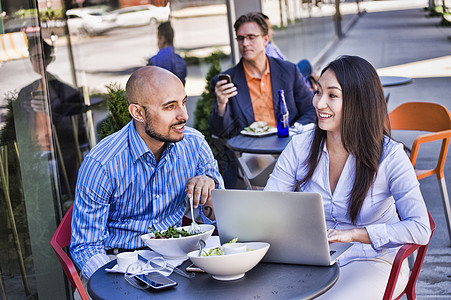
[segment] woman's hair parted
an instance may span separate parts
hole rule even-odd
[[[374,181],[382,155],[384,139],[384,135],[389,136],[389,132],[385,129],[387,112],[386,102],[378,74],[372,65],[363,58],[355,56],[341,56],[327,65],[322,71],[321,76],[327,70],[333,71],[342,89],[343,106],[342,111],[341,137],[344,148],[355,157],[356,161],[355,177],[348,204],[348,217],[355,224],[367,193]],[[307,159],[308,173],[300,184],[304,184],[311,178],[320,159],[327,132],[317,126],[315,132],[309,155]]]

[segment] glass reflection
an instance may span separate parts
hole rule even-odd
[[[45,41],[42,41],[43,49],[43,56],[40,55],[40,41],[32,38],[29,42],[29,50],[30,60],[34,71],[39,74],[44,74],[47,84],[47,90],[50,101],[50,109],[48,106],[46,94],[42,79],[38,79],[20,90],[18,107],[25,114],[24,119],[28,124],[34,138],[41,156],[51,157],[52,153],[56,153],[56,162],[51,159],[51,163],[56,163],[60,176],[60,183],[63,200],[69,200],[73,199],[77,173],[78,168],[81,162],[82,154],[88,147],[88,142],[83,117],[86,108],[79,90],[62,81],[55,75],[47,71],[47,66],[55,60],[54,48]],[[54,143],[51,137],[53,133]]]

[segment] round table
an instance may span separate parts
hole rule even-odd
[[[291,134],[289,137],[279,138],[276,134],[265,136],[260,137],[248,136],[241,134],[231,138],[227,142],[227,146],[234,151],[238,152],[242,152],[258,154],[280,154],[285,148],[291,140]]]
[[[208,273],[197,273],[194,278],[188,279],[175,273],[169,277],[178,283],[177,287],[159,291],[150,289],[142,290],[133,287],[125,281],[122,274],[105,272],[105,268],[112,268],[116,263],[115,259],[102,267],[93,274],[88,283],[88,293],[94,299],[183,299],[213,299],[217,300],[226,299],[312,299],[324,293],[334,285],[339,276],[339,268],[337,264],[328,267],[266,263],[260,263],[246,274],[243,278],[232,281],[219,281],[212,278]],[[192,262],[186,261],[179,267],[184,269]]]
[[[412,82],[413,80],[412,78],[399,76],[379,76],[382,86],[385,87],[397,86],[407,84]]]

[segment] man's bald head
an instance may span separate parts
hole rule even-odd
[[[136,104],[145,105],[154,97],[159,94],[160,90],[169,88],[173,85],[180,84],[183,88],[183,85],[179,79],[171,72],[162,68],[154,66],[146,66],[135,71],[128,80],[126,86],[126,93],[129,104]]]

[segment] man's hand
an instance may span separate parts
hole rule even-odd
[[[353,229],[346,230],[330,229],[327,231],[328,235],[328,242],[342,242],[344,243],[357,242],[369,244],[371,243],[367,232],[365,228],[355,228]]]
[[[31,92],[31,100],[30,104],[34,112],[36,112],[45,113],[46,111],[45,103],[46,99],[46,97],[43,90],[35,90]]]
[[[215,181],[211,178],[205,175],[199,175],[188,179],[185,189],[185,192],[188,198],[193,196],[193,205],[196,209],[199,204],[203,205],[211,200],[211,192],[215,187]]]
[[[233,83],[229,83],[228,84],[226,80],[221,80],[216,83],[215,88],[215,92],[217,100],[218,108],[218,112],[220,116],[224,116],[226,106],[229,100],[229,98],[236,96],[238,92],[236,87]]]

